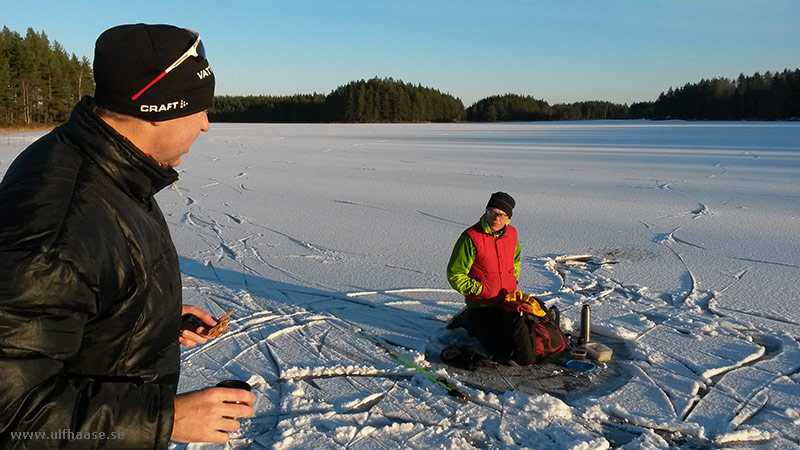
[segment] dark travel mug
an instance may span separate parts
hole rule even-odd
[[[239,389],[243,389],[248,391],[252,391],[251,385],[246,382],[239,380],[229,379],[231,380],[225,380],[220,382],[215,386],[218,387],[232,388]]]

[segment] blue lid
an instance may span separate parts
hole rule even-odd
[[[585,361],[573,360],[568,360],[565,364],[566,367],[573,370],[577,370],[589,373],[595,372],[596,366],[593,364]]]

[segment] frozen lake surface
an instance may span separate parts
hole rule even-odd
[[[349,125],[212,124],[183,159],[178,183],[158,195],[181,257],[185,300],[220,314],[234,309],[230,332],[205,346],[184,351],[181,390],[200,388],[227,378],[249,379],[258,393],[257,413],[228,444],[228,448],[496,448],[510,446],[537,448],[796,448],[800,443],[800,188],[800,123],[577,122],[569,123]],[[613,361],[620,374],[612,382],[599,376],[591,394],[560,397],[548,394],[482,390],[460,379],[425,356],[447,336],[443,325],[463,307],[463,299],[449,288],[443,272],[458,234],[478,220],[492,191],[506,191],[518,201],[512,221],[519,231],[522,254],[520,289],[559,306],[566,329],[577,329],[581,305],[592,306],[594,333],[625,350]],[[408,358],[449,378],[473,399],[464,405],[426,378],[400,365],[358,333],[370,332]],[[0,134],[0,175],[21,149],[42,133]]]

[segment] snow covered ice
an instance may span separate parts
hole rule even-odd
[[[569,123],[371,125],[212,124],[183,159],[178,183],[158,195],[180,254],[185,300],[219,315],[234,309],[228,333],[204,346],[184,350],[180,391],[202,388],[230,378],[249,380],[257,394],[256,414],[232,438],[227,448],[629,448],[796,448],[800,443],[800,216],[800,123],[575,122]],[[591,305],[594,335],[626,349],[614,359],[619,373],[612,380],[602,379],[585,395],[559,396],[546,393],[481,390],[425,358],[450,317],[461,309],[464,300],[447,286],[444,269],[458,234],[478,219],[492,191],[508,191],[517,201],[512,222],[519,231],[522,254],[520,289],[559,306],[566,328],[577,329],[582,304]],[[360,335],[361,331],[374,335],[407,358],[440,374],[471,395],[469,403],[460,403],[426,377],[406,368]],[[0,135],[0,173],[4,173],[14,156],[42,133]],[[178,448],[219,448],[211,445],[174,445]]]

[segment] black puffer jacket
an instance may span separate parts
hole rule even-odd
[[[172,431],[173,403],[179,371],[179,343],[181,283],[177,256],[165,220],[152,195],[177,179],[176,171],[158,165],[96,116],[92,99],[86,97],[76,106],[68,122],[32,144],[12,163],[0,184],[0,448],[64,448],[56,438],[82,433],[70,444],[76,448],[166,448]],[[43,432],[25,437],[17,432]]]

